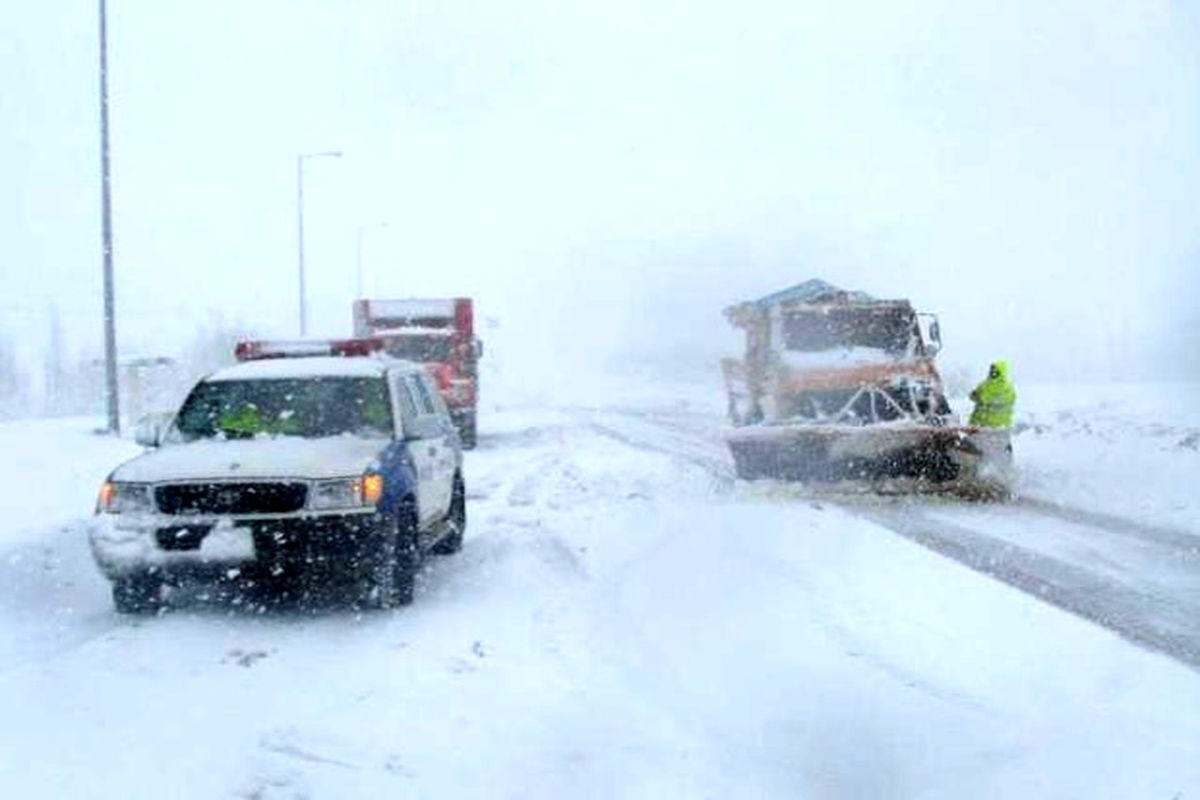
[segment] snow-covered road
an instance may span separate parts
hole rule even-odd
[[[1171,656],[1200,671],[1200,539],[1183,532],[1140,525],[1136,522],[1031,500],[1020,500],[1003,507],[944,507],[906,503],[858,505],[857,512],[906,537],[1031,594],[1102,625],[1139,644]]]
[[[1168,513],[1179,506],[1170,472],[1192,469],[1189,451],[1168,466],[1165,474],[1148,478],[1130,469],[1123,484],[1109,485],[1108,507],[1121,508],[1127,516],[1074,505],[1089,498],[1067,495],[1064,501],[1055,499],[1057,486],[1024,482],[1015,500],[1000,504],[981,504],[937,497],[820,496],[805,488],[761,482],[741,492],[768,499],[822,499],[963,564],[1110,629],[1129,640],[1173,657],[1200,671],[1200,520],[1190,527],[1178,526],[1186,515]],[[661,409],[611,409],[591,411],[604,421],[591,426],[635,447],[674,454],[702,466],[723,484],[732,480],[715,416]],[[1101,479],[1087,486],[1088,464],[1077,456],[1075,483],[1098,493],[1106,487]],[[1159,524],[1138,519],[1148,504],[1151,519],[1169,518],[1173,524]],[[1156,430],[1159,436],[1172,430],[1161,424]],[[1195,431],[1177,432],[1184,439]]]
[[[129,620],[111,613],[106,586],[90,563],[80,524],[97,483],[128,446],[91,436],[81,422],[0,425],[0,445],[47,474],[70,463],[69,481],[13,476],[6,502],[12,520],[0,536],[0,785],[3,796],[155,797],[972,797],[1188,797],[1200,790],[1200,674],[886,531],[863,515],[890,510],[850,508],[796,496],[784,488],[734,484],[710,416],[680,408],[627,410],[529,407],[491,413],[480,448],[467,457],[471,528],[462,553],[430,563],[412,608],[360,615],[340,608],[263,608],[235,595],[199,600],[156,618]],[[1101,550],[1094,573],[1148,592],[1182,598],[1196,587],[1186,552],[1171,572],[1151,546],[1113,538],[1111,548],[1061,520],[1045,529],[1058,545],[1029,534],[1053,515],[1032,505],[1015,507],[908,507],[905,517],[986,532],[1078,566]],[[1155,577],[1151,590],[1139,584],[1138,570]]]

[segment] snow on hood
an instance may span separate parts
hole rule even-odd
[[[374,463],[387,441],[349,436],[316,439],[282,437],[232,441],[224,440],[204,440],[165,447],[146,453],[123,464],[114,471],[113,478],[120,481],[154,482],[203,479],[324,478],[358,475]]]

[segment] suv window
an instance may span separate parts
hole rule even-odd
[[[424,376],[414,375],[410,375],[408,381],[414,396],[420,413],[432,415],[437,413],[435,407],[425,383],[420,379]]]
[[[419,381],[426,391],[426,395],[429,399],[434,413],[441,415],[448,415],[449,413],[442,396],[433,381],[430,375],[426,373],[422,373],[419,377]]]
[[[402,420],[407,430],[420,413],[410,387],[406,376],[400,372],[395,372],[392,376],[394,390],[401,412]]]

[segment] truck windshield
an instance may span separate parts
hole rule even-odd
[[[452,354],[452,346],[451,337],[444,335],[397,335],[387,337],[386,351],[391,356],[420,363],[441,362],[447,362],[451,360]]]
[[[875,309],[865,308],[827,309],[787,313],[783,321],[783,343],[786,350],[806,352],[818,352],[841,348],[863,347],[882,350],[899,355],[907,350],[913,330],[913,315],[900,308],[885,308]]]
[[[184,441],[214,438],[241,439],[264,435],[313,438],[350,434],[368,437],[390,436],[393,429],[386,387],[382,377],[313,377],[300,379],[264,379],[202,382],[195,387],[184,403],[176,419],[176,428]]]

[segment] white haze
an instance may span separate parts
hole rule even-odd
[[[719,312],[724,305],[815,276],[884,296],[903,296],[942,314],[950,362],[975,367],[996,356],[1012,358],[1020,378],[1174,378],[1200,375],[1196,268],[1200,130],[1196,9],[1173,2],[924,3],[480,2],[303,2],[222,0],[201,4],[109,0],[119,327],[122,349],[144,353],[179,349],[214,311],[271,336],[296,334],[295,154],[344,149],[344,159],[312,159],[306,168],[308,265],[313,333],[348,334],[358,225],[389,222],[363,236],[367,295],[475,295],[510,353],[522,353],[530,374],[571,361],[584,370],[621,357],[677,357],[704,370],[735,344]],[[0,169],[6,189],[0,202],[0,331],[34,353],[46,339],[48,306],[58,305],[73,350],[99,352],[100,317],[95,2],[10,7],[0,23]]]

